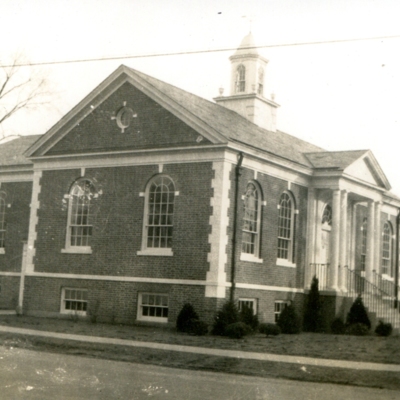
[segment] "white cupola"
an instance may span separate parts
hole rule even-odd
[[[243,38],[239,47],[233,55],[229,58],[231,62],[231,71],[230,96],[220,96],[214,99],[217,103],[237,112],[262,128],[272,131],[276,131],[276,111],[279,105],[273,101],[264,97],[264,93],[265,87],[264,83],[265,77],[265,70],[268,60],[259,55],[254,40],[253,35],[250,33]]]

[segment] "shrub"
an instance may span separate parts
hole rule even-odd
[[[332,323],[331,326],[331,332],[334,334],[338,334],[340,335],[345,333],[346,326],[345,325],[341,318],[335,318]]]
[[[350,325],[347,326],[346,329],[345,333],[349,335],[361,336],[365,336],[368,335],[370,329],[367,325],[357,322],[359,323],[354,323]]]
[[[358,323],[363,324],[368,327],[368,331],[371,327],[371,323],[368,316],[367,312],[362,300],[361,295],[359,295],[355,300],[353,303],[347,316],[346,325],[349,326],[353,325]]]
[[[191,304],[190,303],[186,303],[182,308],[179,314],[178,315],[176,323],[176,328],[178,332],[187,332],[190,328],[190,321],[197,320],[199,319],[198,315]]]
[[[252,330],[255,331],[257,330],[259,323],[257,315],[254,315],[254,314],[252,309],[246,306],[244,306],[241,311],[239,317],[240,321],[251,327]]]
[[[308,295],[304,316],[303,327],[305,331],[312,332],[320,332],[324,331],[324,326],[322,310],[322,303],[320,297],[318,285],[319,281],[315,275],[312,280],[310,291]]]
[[[291,303],[282,311],[278,319],[277,324],[280,328],[282,333],[291,334],[295,334],[300,333],[301,329],[301,322],[294,307]]]
[[[259,325],[259,332],[266,335],[267,337],[270,336],[276,336],[280,334],[281,332],[281,330],[279,326],[275,324],[269,323],[264,323]]]
[[[236,306],[234,302],[228,300],[223,306],[221,310],[217,312],[214,322],[212,330],[212,334],[224,336],[227,335],[225,331],[228,325],[235,324],[233,323],[239,322],[239,313]]]
[[[393,329],[392,324],[388,323],[384,323],[383,321],[379,321],[378,325],[376,326],[375,333],[380,336],[390,336],[392,332]]]
[[[236,322],[231,324],[230,324],[226,327],[225,331],[225,335],[231,338],[238,339],[239,339],[246,335],[250,333],[252,329],[249,326],[242,322]]]
[[[192,319],[188,321],[188,328],[187,333],[188,333],[195,336],[203,336],[208,334],[208,326],[205,322],[198,319]]]

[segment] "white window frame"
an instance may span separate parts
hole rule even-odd
[[[169,314],[169,294],[164,293],[139,292],[138,297],[137,320],[140,321],[152,322],[167,323],[168,321],[168,316],[158,316],[144,315],[145,314],[151,313],[151,310],[147,310],[144,312],[144,307],[150,307],[162,309],[167,309],[167,315]],[[166,304],[157,304],[157,296],[162,297],[167,299]],[[149,298],[150,296],[155,298],[153,302]],[[143,305],[143,301],[148,302]]]
[[[75,225],[75,227],[85,227],[93,230],[93,226],[89,223],[85,224],[72,224],[73,214],[73,207],[75,199],[74,194],[76,188],[79,187],[80,183],[87,181],[94,188],[93,182],[89,179],[85,178],[80,178],[74,182],[67,196],[68,198],[68,216],[66,234],[66,239],[65,248],[60,251],[63,253],[71,253],[90,254],[92,253],[92,249],[90,245],[71,245],[72,235],[72,229]],[[91,201],[95,196],[95,190],[93,190],[93,193],[89,193],[88,215],[86,216],[89,222],[91,218]],[[92,234],[86,236],[91,239]]]
[[[88,301],[88,290],[84,288],[78,288],[66,287],[62,288],[61,295],[61,300],[60,313],[63,314],[85,316],[87,315]],[[77,303],[86,304],[85,310],[80,310],[68,309],[66,306],[67,301]],[[68,291],[77,293],[76,294],[74,299],[70,294],[68,299],[66,296]],[[78,292],[81,295],[77,295]]]
[[[142,238],[142,246],[141,250],[137,252],[138,255],[161,256],[173,256],[172,243],[170,247],[149,247],[148,244],[149,227],[150,209],[150,190],[153,183],[155,181],[158,179],[167,179],[171,182],[172,186],[173,200],[172,205],[173,209],[172,214],[172,222],[170,225],[164,224],[160,224],[159,228],[165,227],[167,230],[169,225],[172,230],[172,238],[173,236],[174,226],[175,202],[176,197],[179,195],[179,192],[175,191],[175,183],[169,175],[163,174],[157,174],[149,180],[144,194],[145,200],[143,221]],[[158,217],[162,218],[164,215],[160,214]],[[171,203],[167,202],[168,207]],[[154,213],[153,217],[157,216],[156,215]],[[168,216],[167,212],[166,216]]]
[[[241,64],[236,68],[236,73],[235,92],[238,93],[245,93],[246,89],[246,69],[245,65]]]
[[[386,221],[383,226],[382,239],[382,275],[384,279],[390,280],[393,276],[393,256],[392,258],[393,252],[393,231],[392,224],[388,221]],[[385,229],[388,228],[388,231]]]
[[[278,224],[277,259],[277,265],[287,267],[297,267],[294,261],[294,249],[295,227],[295,220],[298,213],[295,206],[295,201],[294,197],[290,191],[284,191],[281,195],[279,199],[278,210]],[[283,198],[285,195],[289,197],[291,204],[290,211],[291,215],[290,220],[290,225],[285,229],[289,229],[290,235],[288,238],[280,235],[281,225],[281,219],[285,217],[281,215],[281,213]],[[280,250],[279,245],[280,240],[285,240],[288,244],[287,253],[287,257],[283,258],[279,255]]]
[[[246,192],[243,197],[244,204],[243,205],[244,213],[242,221],[242,239],[240,260],[243,261],[262,263],[263,261],[260,257],[261,245],[260,247],[261,239],[262,210],[263,199],[260,185],[255,181],[249,181],[246,187]],[[254,192],[255,192],[257,196],[256,200],[257,202],[256,209],[257,207],[256,213],[257,213],[255,222],[256,228],[254,231],[246,230],[244,226],[245,225],[246,209],[246,200],[249,196],[247,195],[249,190],[250,185],[255,188]],[[254,239],[254,249],[252,253],[243,251],[243,238],[245,234],[253,235]]]
[[[287,300],[275,300],[274,303],[274,322],[276,323],[284,308],[285,308],[289,305],[289,301]]]
[[[257,315],[258,309],[257,311],[257,307],[258,303],[256,298],[239,298],[238,301],[238,308],[239,312],[241,312],[244,305],[245,305],[249,306],[252,311],[253,311],[253,315]],[[249,305],[249,304],[252,304],[251,308]]]

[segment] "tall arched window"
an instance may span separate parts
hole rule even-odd
[[[244,210],[242,232],[242,253],[246,254],[250,254],[256,257],[260,257],[260,238],[261,216],[261,191],[255,182],[248,183],[244,197]]]
[[[6,196],[4,192],[0,193],[0,251],[4,252],[5,244],[5,239],[6,229],[5,220],[6,200],[5,198]]]
[[[278,259],[283,259],[288,261],[293,264],[294,260],[294,237],[295,217],[294,200],[290,193],[285,192],[281,195],[278,207],[279,211],[278,228]]]
[[[259,95],[263,95],[264,85],[264,70],[261,66],[258,71],[258,85],[257,92]]]
[[[174,211],[175,189],[174,184],[170,177],[165,175],[158,175],[151,179],[147,186],[145,196],[145,210],[143,236],[142,250],[153,250],[153,252],[162,254],[166,250],[171,251],[173,234],[173,217]]]
[[[367,242],[367,218],[364,218],[363,221],[361,229],[362,230],[362,234],[361,253],[361,270],[365,272],[366,264]]]
[[[86,250],[90,249],[90,242],[92,235],[91,207],[91,203],[95,195],[95,188],[93,184],[90,180],[82,178],[75,182],[72,186],[69,195],[68,218],[67,234],[66,249],[77,250]]]
[[[235,83],[236,93],[246,92],[245,91],[246,82],[245,81],[246,69],[244,65],[240,64],[237,68],[236,73],[236,81]]]
[[[383,229],[382,238],[382,273],[387,275],[392,276],[392,252],[393,244],[392,246],[393,240],[393,230],[390,222],[385,222]]]

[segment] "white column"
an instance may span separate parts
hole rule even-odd
[[[341,199],[340,190],[333,190],[332,209],[332,229],[331,234],[332,236],[331,241],[332,245],[331,256],[331,260],[329,270],[329,284],[330,288],[334,290],[338,290],[338,268],[339,262],[340,240],[340,229],[341,225],[340,221],[341,207],[340,208]]]
[[[373,275],[372,270],[373,272],[374,258],[374,252],[375,230],[375,201],[369,201],[368,206],[367,234],[366,270],[366,279],[370,282],[372,282]]]
[[[340,267],[339,276],[339,287],[342,291],[346,291],[346,285],[345,278],[346,280],[345,267],[348,262],[348,239],[347,230],[348,220],[347,216],[348,202],[348,193],[345,189],[341,193],[341,203],[340,226],[340,239],[339,262]]]
[[[305,289],[309,287],[312,279],[313,271],[310,264],[315,263],[316,261],[316,245],[315,247],[316,239],[316,220],[317,208],[316,189],[310,188],[308,191],[308,207],[307,230],[307,253],[305,270],[304,285]]]

